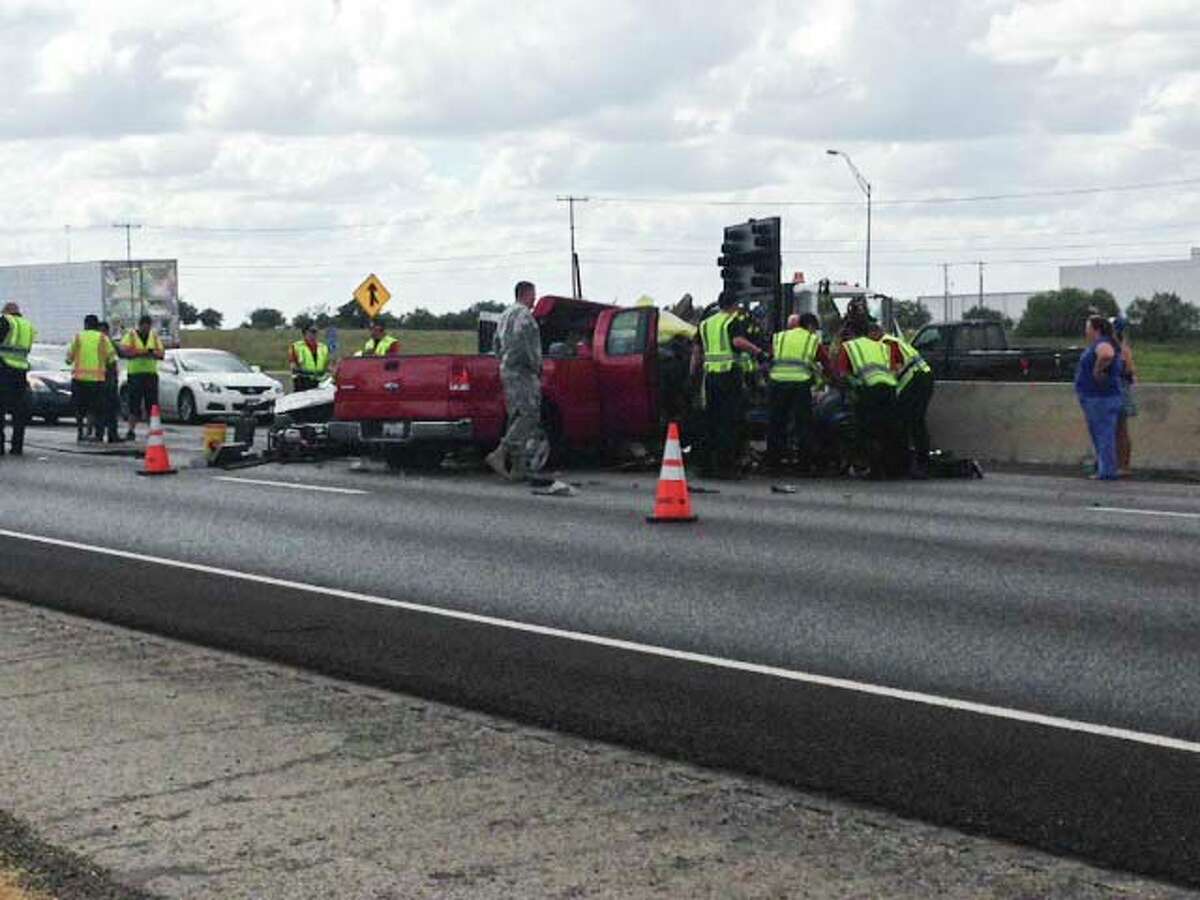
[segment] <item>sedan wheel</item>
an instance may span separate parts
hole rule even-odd
[[[179,396],[177,406],[179,417],[182,422],[190,424],[195,424],[198,420],[194,397],[190,391],[184,390]]]

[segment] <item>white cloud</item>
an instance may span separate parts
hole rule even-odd
[[[991,258],[996,288],[1055,285],[1054,258],[1072,255],[1181,255],[1192,236],[1177,226],[1200,213],[1195,193],[1166,191],[938,206],[888,206],[889,198],[996,193],[1177,179],[1200,174],[1200,12],[1192,2],[946,0],[932,5],[886,0],[779,0],[770,4],[559,0],[504,6],[478,0],[443,3],[213,0],[206,4],[0,1],[0,165],[6,173],[7,263],[62,257],[69,222],[75,258],[124,255],[115,219],[146,222],[134,252],[179,257],[184,291],[193,301],[226,309],[230,320],[266,301],[290,310],[340,298],[369,270],[378,271],[404,304],[446,308],[508,295],[510,282],[525,275],[560,291],[568,282],[565,209],[554,197],[572,191],[597,198],[577,209],[585,288],[601,299],[713,294],[721,225],[753,215],[783,215],[787,271],[858,277],[864,220],[860,194],[842,162],[823,154],[828,145],[848,151],[875,186],[875,282],[901,295],[940,289],[940,261]],[[612,195],[837,202],[849,205],[776,207],[601,203]],[[1007,246],[1041,246],[1032,264],[1001,264]],[[284,233],[210,229],[322,228]]]

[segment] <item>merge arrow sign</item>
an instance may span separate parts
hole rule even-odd
[[[392,297],[390,293],[377,276],[372,273],[355,289],[353,296],[368,317],[373,318],[377,316]]]

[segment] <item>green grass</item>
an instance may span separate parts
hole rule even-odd
[[[287,370],[287,347],[300,337],[294,329],[273,330],[240,328],[227,330],[198,330],[186,329],[181,332],[181,345],[185,348],[211,348],[227,350],[251,364],[256,364],[267,370]],[[407,355],[453,353],[474,353],[478,347],[476,333],[472,331],[401,331],[391,332],[399,339],[402,353]],[[362,348],[368,336],[367,330],[351,329],[338,329],[339,350],[334,359],[351,356]]]
[[[1188,338],[1162,342],[1140,341],[1135,338],[1131,343],[1138,380],[1143,383],[1177,383],[1200,384],[1200,338]],[[1082,335],[1078,339],[1030,337],[1010,334],[1009,339],[1012,346],[1077,346],[1082,348],[1084,341]]]
[[[1145,383],[1179,383],[1200,384],[1200,340],[1193,339],[1158,343],[1132,341],[1131,345],[1138,381]]]

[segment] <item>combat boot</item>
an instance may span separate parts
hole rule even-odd
[[[529,478],[529,468],[526,463],[526,457],[522,454],[518,454],[512,458],[512,468],[509,469],[509,481],[523,481]]]
[[[504,446],[500,445],[491,452],[486,455],[484,459],[487,465],[497,474],[505,478],[511,478],[506,462],[506,451]]]
[[[513,455],[508,478],[515,482],[523,482],[527,480],[528,476],[527,451],[523,451]]]

